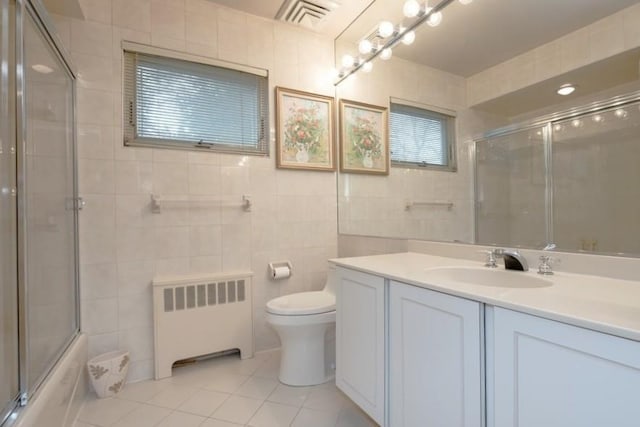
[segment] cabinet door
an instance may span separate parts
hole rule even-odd
[[[384,372],[385,363],[384,298],[384,278],[349,270],[338,268],[339,279],[336,291],[336,385],[378,423],[382,425],[384,418],[385,391]]]
[[[488,375],[493,371],[494,379],[494,389],[495,427],[601,427],[605,426],[626,427],[638,427],[640,419],[640,343],[569,325],[503,309],[494,308],[494,338],[493,366],[488,366]]]
[[[389,325],[390,329],[390,418],[392,427],[478,427],[482,425],[483,411],[481,340],[483,336],[480,303],[408,285],[391,282],[390,287]]]

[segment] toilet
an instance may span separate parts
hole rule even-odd
[[[335,277],[334,270],[330,269],[325,286],[322,291],[296,293],[279,297],[269,301],[266,306],[266,319],[279,335],[281,343],[281,357],[279,379],[281,383],[293,386],[307,386],[320,384],[328,381],[333,378],[333,373],[327,369],[327,364],[325,358],[325,337],[329,328],[334,325],[336,320],[335,301]]]

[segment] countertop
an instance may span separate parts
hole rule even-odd
[[[445,267],[475,267],[484,268],[482,262],[407,252],[403,253],[335,259],[330,260],[333,264],[417,286],[484,303],[542,317],[633,340],[640,341],[640,281],[634,281],[613,279],[605,277],[558,272],[550,276],[542,276],[532,269],[527,272],[515,271],[505,272],[514,275],[514,284],[520,275],[532,275],[552,282],[551,286],[540,288],[496,287],[447,280],[443,283],[433,279],[430,268]]]

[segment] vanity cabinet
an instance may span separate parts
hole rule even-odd
[[[380,425],[384,425],[385,399],[385,280],[381,277],[341,268],[337,268],[336,303],[336,385]]]
[[[436,427],[443,426],[482,427],[482,393],[481,344],[483,340],[482,307],[480,303],[421,288],[392,281],[389,287],[389,410],[390,425],[394,427]]]
[[[487,379],[489,388],[488,427],[599,427],[603,426],[636,427],[640,424],[640,343],[570,325],[500,308],[494,308],[487,311]]]

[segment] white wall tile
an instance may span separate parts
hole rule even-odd
[[[71,25],[71,53],[85,53],[108,58],[112,58],[112,30],[111,26],[104,24],[95,22],[81,21],[73,19]]]
[[[89,21],[93,21],[102,23],[107,24],[111,24],[112,11],[111,8],[111,2],[102,0],[79,0],[80,5],[85,17]]]
[[[113,16],[113,26],[145,32],[151,32],[151,0],[112,0]]]

